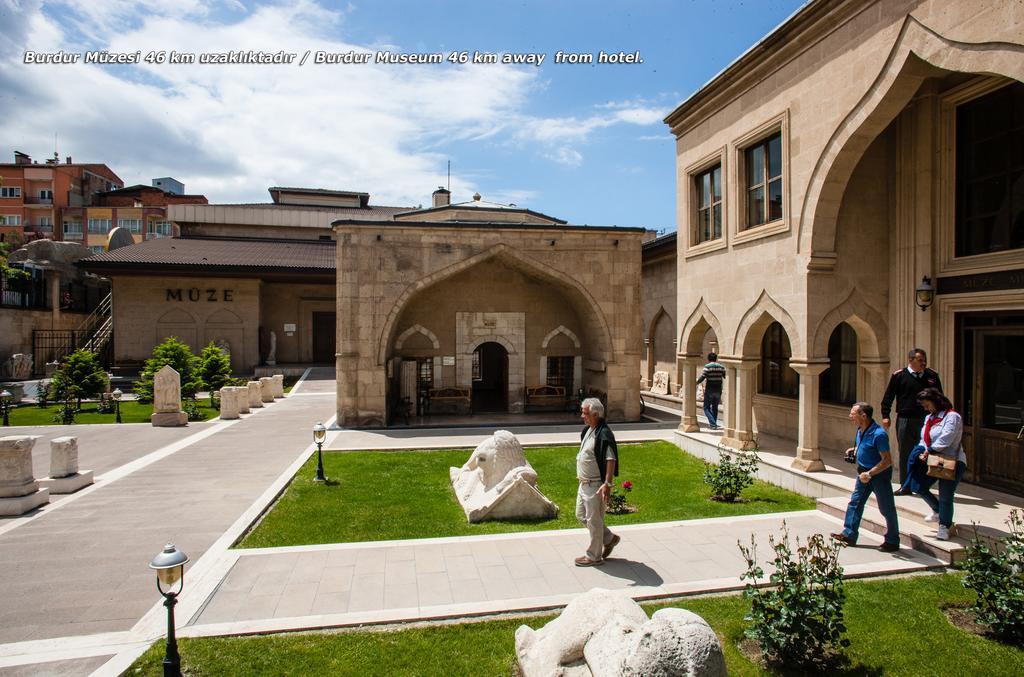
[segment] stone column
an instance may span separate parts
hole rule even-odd
[[[32,449],[39,436],[8,436],[0,438],[0,516],[11,516],[23,514],[49,502],[49,489],[40,489],[33,475],[32,464]]]
[[[248,390],[248,403],[250,408],[263,408],[261,385],[259,381],[249,381],[246,386]]]
[[[233,387],[225,387],[220,390],[220,411],[219,418],[225,420],[237,419],[240,418],[239,403],[239,395]]]
[[[261,398],[262,403],[272,403],[274,400],[274,390],[273,379],[270,377],[259,377],[259,383]]]
[[[238,404],[239,414],[246,414],[250,413],[249,392],[248,387],[244,386],[231,386],[230,388],[235,391]]]
[[[796,457],[790,467],[807,472],[824,470],[825,466],[820,459],[820,450],[818,445],[819,419],[819,375],[830,365],[826,362],[800,363],[791,362],[790,366],[799,374],[799,407],[798,440]]]
[[[859,365],[866,378],[858,381],[858,400],[870,403],[875,407],[876,411],[880,411],[881,400],[890,379],[889,361],[885,358],[879,357],[860,358]],[[880,413],[877,420],[881,420]]]
[[[722,404],[724,405],[724,413],[719,415],[719,424],[723,431],[723,441],[735,439],[736,435],[735,427],[737,408],[736,402],[737,382],[737,369],[733,360],[720,359],[719,361],[726,369],[726,376],[723,388]]]
[[[730,416],[727,437],[723,441],[726,445],[738,449],[748,450],[756,447],[753,430],[753,397],[755,389],[756,371],[758,364],[757,360],[743,360],[734,362],[730,366],[735,374],[735,379],[732,383],[735,394],[730,397],[729,405],[734,408],[735,415]]]
[[[154,412],[151,417],[152,426],[163,427],[172,427],[188,425],[188,416],[181,408],[180,374],[167,364],[154,375],[153,395],[154,399],[153,406]]]
[[[69,494],[93,483],[93,471],[79,471],[77,438],[70,436],[52,439],[50,444],[51,454],[50,477],[39,481],[39,485],[48,489],[53,494]]]
[[[61,313],[60,309],[61,303],[60,293],[61,279],[61,275],[59,271],[55,270],[48,271],[49,281],[49,295],[52,306],[51,312],[52,324],[52,329],[58,329],[60,325]]]
[[[284,388],[283,384],[284,376],[281,374],[276,374],[271,377],[273,382],[274,390],[274,398],[284,398]]]
[[[681,423],[678,429],[682,432],[696,432],[700,430],[696,413],[696,372],[699,367],[699,357],[683,355],[677,357],[678,370],[681,374],[679,395],[682,401]]]
[[[644,341],[646,361],[646,367],[644,377],[645,378],[644,385],[649,390],[652,386],[652,381],[655,368],[655,350],[654,341],[649,338],[645,338]]]

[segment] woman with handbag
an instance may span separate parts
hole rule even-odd
[[[920,445],[925,449],[918,458],[927,465],[927,473],[918,484],[916,492],[932,508],[932,513],[925,521],[938,522],[937,539],[949,540],[949,530],[953,523],[953,502],[956,488],[966,469],[966,455],[962,446],[963,422],[960,414],[953,410],[951,402],[937,388],[927,388],[919,393],[918,400],[927,413],[922,430]],[[939,485],[938,499],[929,489],[937,481]]]

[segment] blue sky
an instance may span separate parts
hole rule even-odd
[[[668,112],[802,5],[804,0],[699,0],[616,2],[375,1],[366,3],[131,0],[55,2],[0,0],[0,113],[5,121],[3,155],[21,149],[40,161],[57,151],[78,161],[105,162],[129,184],[148,183],[152,177],[173,176],[214,203],[266,202],[271,184],[366,191],[374,204],[411,205],[429,203],[431,190],[446,182],[447,161],[451,160],[453,201],[464,201],[479,191],[485,199],[514,203],[577,223],[675,229],[674,139],[661,121]],[[104,49],[120,53],[179,52],[189,54],[243,50],[297,53],[292,65],[231,65],[148,63],[128,66],[25,64],[24,51],[79,53]],[[546,55],[542,66],[491,64],[314,64],[296,65],[306,51],[423,53],[480,52]],[[555,64],[557,53],[640,52],[643,64]]]

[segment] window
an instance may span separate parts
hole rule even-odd
[[[14,226],[18,226],[21,224],[20,215],[0,215],[0,225]]]
[[[700,243],[721,238],[722,234],[722,198],[721,165],[718,165],[696,176],[694,180],[697,198],[697,218],[695,243]]]
[[[118,227],[125,228],[134,233],[141,233],[141,219],[118,219]]]
[[[67,239],[82,240],[82,225],[81,221],[63,221],[64,237]]]
[[[956,113],[956,213],[955,256],[959,257],[1024,248],[1024,84],[1015,83],[959,106]]]
[[[96,219],[90,218],[88,221],[88,232],[92,234],[107,234],[111,227],[111,219]]]
[[[433,383],[433,358],[428,357],[424,358],[417,358],[417,385],[419,389],[427,388],[431,388]]]
[[[834,329],[830,337],[828,348],[829,366],[819,377],[819,401],[844,405],[852,405],[857,401],[857,335],[851,326],[843,322]]]
[[[783,219],[782,200],[783,186],[782,182],[781,131],[771,136],[746,149],[745,154],[746,200],[746,214],[745,227],[750,228]]]
[[[472,357],[472,380],[477,381],[481,380],[481,368],[479,348],[473,352]]]
[[[761,393],[785,397],[794,398],[798,397],[798,374],[788,365],[792,354],[789,339],[782,325],[774,321],[766,330],[761,344],[760,389]]]
[[[150,233],[154,233],[158,236],[168,237],[173,234],[171,223],[166,221],[150,221],[149,228]]]
[[[574,356],[549,356],[547,359],[547,385],[564,387],[567,394],[572,391],[574,371]]]
[[[22,193],[21,192],[21,187],[13,186],[4,186],[0,188],[0,198],[20,198]]]
[[[105,247],[103,246],[90,246],[89,248],[93,253],[94,254],[101,254],[105,251]]]
[[[51,201],[53,200],[53,191],[49,189],[40,189],[39,196],[40,200],[44,200]]]
[[[52,231],[53,227],[53,222],[52,217],[38,217],[37,222],[37,226],[39,230],[46,231]]]

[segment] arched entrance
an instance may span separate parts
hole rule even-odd
[[[508,412],[508,350],[498,342],[485,342],[478,346],[473,354],[472,412]]]

